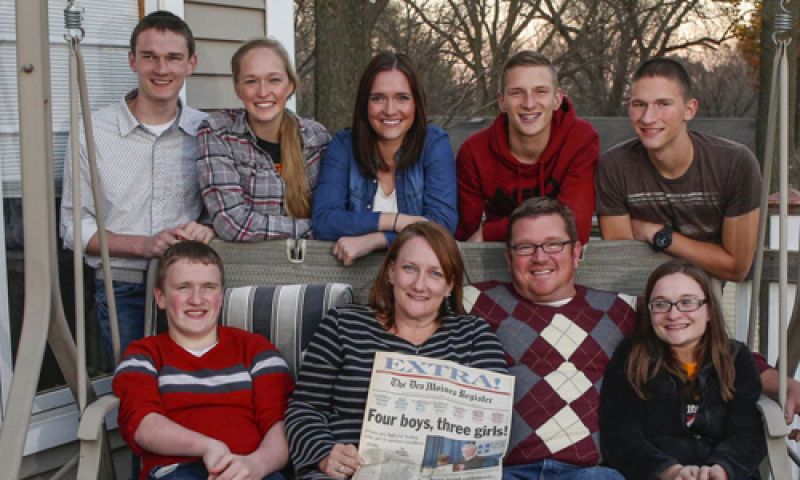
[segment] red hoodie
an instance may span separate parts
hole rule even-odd
[[[507,115],[502,112],[490,126],[469,137],[460,148],[457,157],[459,220],[455,235],[458,240],[465,240],[477,230],[484,214],[483,237],[485,241],[505,241],[507,236],[508,218],[512,212],[524,199],[535,196],[546,196],[557,199],[571,208],[575,216],[579,240],[584,244],[588,242],[595,203],[594,177],[599,154],[599,136],[590,123],[576,116],[570,101],[565,97],[560,108],[553,113],[550,137],[547,146],[535,164],[522,164],[510,153]]]

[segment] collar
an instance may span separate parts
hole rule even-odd
[[[132,133],[136,128],[141,126],[142,124],[131,111],[129,107],[128,102],[134,99],[138,96],[138,89],[133,89],[125,95],[119,104],[119,135],[126,136]],[[177,101],[177,113],[175,121],[168,131],[176,128],[175,125],[189,135],[196,136],[197,128],[197,122],[193,122],[185,112],[180,96]]]

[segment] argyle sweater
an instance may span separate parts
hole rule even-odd
[[[153,467],[194,460],[197,458],[163,456],[140,448],[135,441],[135,433],[142,419],[150,413],[158,413],[189,429],[217,439],[225,443],[233,454],[250,454],[258,448],[264,436],[276,421],[283,420],[289,394],[294,386],[287,364],[272,344],[264,337],[237,329],[219,326],[219,343],[200,357],[196,357],[179,346],[165,333],[131,343],[116,370],[112,385],[113,391],[121,399],[118,421],[122,436],[134,452],[142,457],[143,467],[140,479],[145,479]]]
[[[633,332],[636,316],[632,307],[635,297],[576,286],[576,297],[561,306],[535,304],[518,295],[510,284],[495,282],[474,285],[480,292],[470,313],[483,316],[495,331],[504,348],[510,372],[516,377],[514,413],[509,450],[505,459],[505,465],[531,464],[547,458],[579,466],[592,466],[600,463],[599,444],[599,419],[600,391],[606,367],[617,345]]]

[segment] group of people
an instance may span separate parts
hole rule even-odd
[[[724,281],[744,278],[754,255],[760,182],[757,161],[745,146],[687,130],[698,108],[686,70],[673,58],[644,61],[633,76],[628,111],[637,137],[600,156],[598,133],[575,113],[548,58],[528,50],[514,55],[502,70],[497,98],[501,113],[491,126],[467,139],[454,157],[446,131],[427,123],[425,96],[414,65],[405,54],[378,53],[366,67],[358,86],[351,128],[330,136],[324,126],[285,109],[299,82],[284,47],[272,39],[256,39],[243,44],[231,59],[234,89],[245,108],[204,114],[181,103],[178,93],[197,63],[191,30],[181,19],[164,11],[144,16],[131,35],[129,61],[140,85],[120,102],[93,113],[98,164],[120,326],[123,357],[115,374],[114,389],[121,399],[119,426],[125,439],[142,460],[141,478],[267,478],[290,461],[300,478],[349,478],[361,465],[357,447],[374,352],[387,350],[452,360],[465,365],[514,374],[517,380],[511,441],[504,463],[504,479],[585,478],[724,479],[751,478],[764,452],[755,401],[761,391],[777,394],[777,372],[726,335],[718,297],[708,274]],[[313,337],[295,386],[285,361],[265,338],[216,325],[223,297],[223,264],[207,243],[216,236],[234,242],[305,236],[334,241],[333,254],[347,266],[372,251],[388,248],[366,305],[342,306],[329,312]],[[638,310],[626,296],[575,285],[575,273],[596,206],[603,239],[639,239],[678,258],[653,272]],[[66,247],[85,249],[89,266],[98,267],[99,237],[83,137],[79,173],[66,161],[60,230]],[[513,281],[477,284],[480,295],[469,313],[462,301],[464,267],[455,241],[504,241]],[[161,257],[155,297],[168,319],[169,333],[137,341],[143,334],[146,258]],[[111,345],[102,269],[98,269],[96,302],[107,351]],[[71,175],[81,176],[81,223],[73,225]],[[800,405],[800,387],[790,382],[789,418]]]

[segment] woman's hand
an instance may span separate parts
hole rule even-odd
[[[344,444],[336,443],[328,455],[322,460],[318,464],[320,471],[331,477],[341,479],[350,478],[358,469],[362,463],[359,457],[356,447],[351,444]]]
[[[332,253],[338,259],[346,266],[352,265],[356,259],[360,258],[368,254],[377,249],[386,247],[386,240],[383,232],[376,232],[356,237],[341,237],[334,246]]]
[[[663,471],[658,480],[728,480],[727,472],[719,465],[707,466],[699,466],[691,465],[685,466],[677,464]]]

